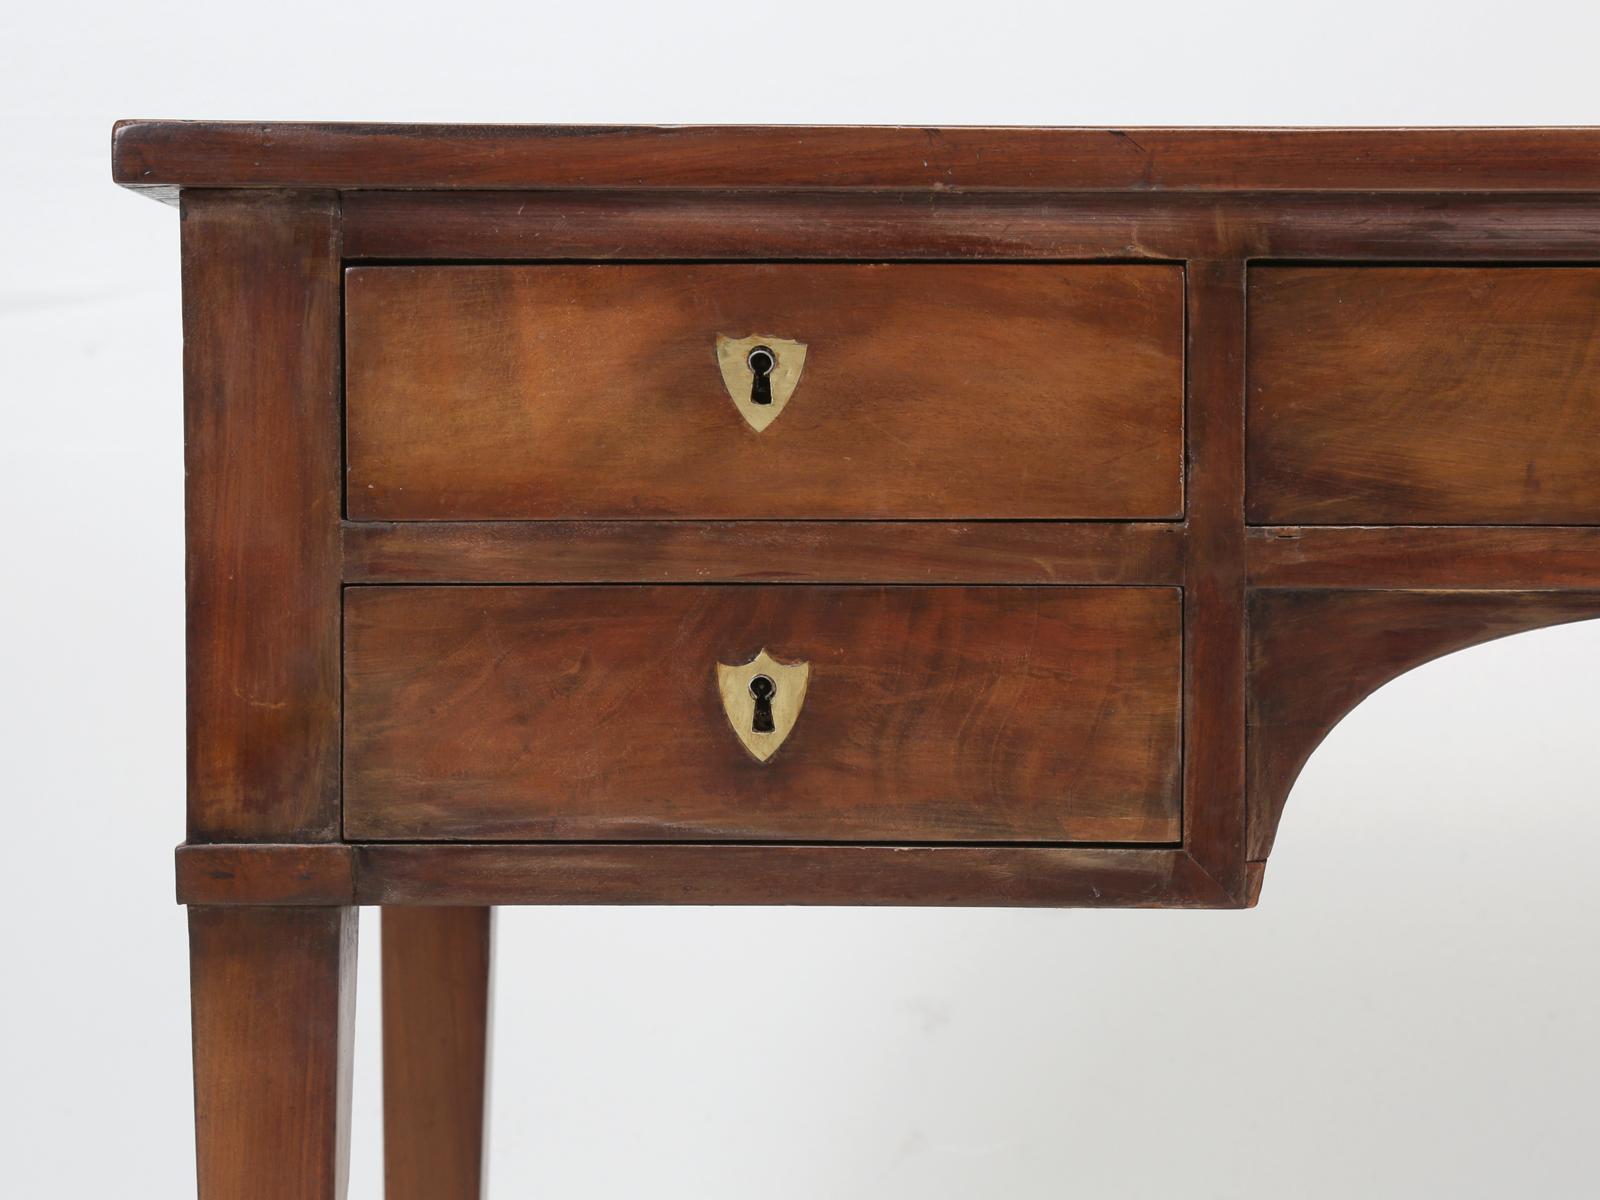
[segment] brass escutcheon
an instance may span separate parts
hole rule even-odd
[[[764,431],[785,408],[797,387],[806,359],[807,347],[804,343],[767,335],[757,335],[735,338],[719,334],[716,339],[717,358],[725,388],[740,414],[757,433]],[[752,365],[752,356],[762,354],[771,359],[770,368],[764,372],[766,400],[759,403],[752,395],[757,378],[756,366],[766,365],[765,361]]]
[[[764,648],[752,660],[740,665],[716,664],[716,680],[725,716],[746,750],[760,762],[766,762],[784,742],[793,728],[804,702],[809,676],[809,662],[784,663],[772,658]]]

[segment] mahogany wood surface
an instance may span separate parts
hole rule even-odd
[[[615,518],[1169,518],[1182,516],[1183,273],[1172,266],[873,264],[383,267],[350,270],[346,278],[348,512],[356,520]],[[783,337],[808,345],[799,385],[775,422],[759,434],[746,425],[725,388],[715,354],[718,335]]]
[[[361,903],[385,905],[588,904],[637,905],[788,904],[1004,907],[1239,907],[1244,900],[1225,891],[1205,868],[1183,850],[1079,847],[672,844],[455,844],[433,845],[376,844],[359,847],[357,870]]]
[[[193,905],[189,911],[198,1193],[201,1200],[344,1200],[347,1185],[355,978],[356,910],[346,907],[292,907],[214,908]]]
[[[339,837],[339,607],[340,539],[339,249],[336,197],[198,191],[186,196],[182,212],[188,644],[188,826],[190,840],[319,840]]]
[[[199,1176],[203,1200],[333,1200],[345,1193],[356,904],[384,905],[385,1172],[390,1200],[482,1197],[493,904],[774,904],[778,903],[1237,908],[1255,904],[1288,792],[1315,745],[1370,691],[1421,662],[1492,638],[1600,613],[1600,129],[1328,130],[491,127],[121,122],[112,135],[116,181],[182,204],[188,553],[189,840],[177,853],[178,898],[189,906]],[[723,712],[715,670],[767,651],[812,672],[793,733],[765,763],[746,751]],[[788,407],[757,435],[723,389],[716,335],[805,341],[808,360]]]
[[[352,583],[636,583],[665,582],[1181,584],[1185,531],[1173,523],[921,522],[747,522],[602,521],[598,522],[452,522],[347,523],[344,528],[344,579]]]
[[[1189,475],[1192,498],[1187,534],[1184,603],[1184,788],[1185,840],[1190,851],[1230,895],[1243,895],[1242,850],[1245,827],[1244,748],[1245,662],[1245,580],[1242,513],[1243,372],[1245,325],[1243,266],[1235,261],[1203,261],[1190,265],[1189,314]]]
[[[1600,590],[1600,527],[1302,527],[1255,528],[1247,534],[1250,582],[1255,588],[1402,589]]]
[[[1314,591],[1274,590],[1255,593],[1250,604],[1251,685],[1249,715],[1250,858],[1263,860],[1269,855],[1288,791],[1313,750],[1342,717],[1379,686],[1418,665],[1452,651],[1525,630],[1600,616],[1600,591],[1579,593],[1494,591]]]
[[[270,904],[348,905],[354,902],[354,856],[350,847],[339,842],[274,844],[205,843],[180,845],[176,853],[178,902],[185,904],[215,906],[251,903]]]
[[[1582,524],[1600,518],[1600,268],[1449,267],[1266,267],[1250,271],[1248,515],[1256,524]]]
[[[346,592],[345,824],[353,840],[700,840],[1170,842],[1180,837],[1178,763],[1181,669],[1180,594],[1171,588],[719,587],[363,587]],[[765,763],[748,754],[729,726],[715,685],[717,664],[745,664],[764,648],[782,662],[811,664],[803,710],[786,743]]]
[[[485,1195],[488,1073],[492,979],[493,909],[486,907],[390,907],[382,912],[384,1170],[386,1200],[480,1200]]]
[[[280,846],[198,844],[181,849],[180,902],[206,905],[345,904],[440,906],[506,904],[902,904],[983,906],[1170,907],[1238,908],[1247,897],[1226,890],[1186,849],[1026,845],[934,846],[820,844],[659,843],[409,843],[325,844],[297,848],[323,860],[328,873],[343,868],[352,887],[317,896],[288,897],[271,875],[282,866]]]
[[[1111,259],[1167,261],[1193,259],[1534,260],[1591,259],[1600,240],[1600,208],[1586,199],[1562,195],[1262,193],[1069,193],[759,192],[629,190],[613,192],[347,192],[342,199],[345,255],[351,260],[698,260],[789,259],[828,260]]]
[[[165,193],[178,187],[499,189],[503,188],[829,188],[949,190],[1021,189],[1113,191],[1251,190],[1328,191],[1414,190],[1600,192],[1600,130],[1577,128],[1296,129],[682,126],[670,127],[342,124],[134,120],[117,123],[112,136],[113,178],[121,184]]]
[[[179,856],[181,895],[216,905],[338,903],[391,888],[354,829],[333,857],[287,844],[339,835],[338,586],[399,584],[1150,585],[1182,588],[1182,851],[1096,850],[1107,855],[1179,855],[1183,903],[1246,903],[1298,757],[1271,748],[1319,726],[1317,718],[1253,726],[1245,756],[1243,710],[1287,712],[1286,688],[1333,705],[1387,674],[1397,644],[1443,654],[1491,623],[1458,595],[1510,606],[1517,629],[1583,615],[1597,579],[1590,347],[1600,221],[1600,130],[1243,130],[593,129],[230,125],[130,122],[115,132],[117,178],[165,194],[184,186],[191,532],[191,844]],[[362,275],[632,271],[815,275],[819,271],[1042,272],[1187,274],[1168,351],[1186,379],[1184,470],[1162,468],[1174,502],[1144,521],[1125,504],[1089,523],[990,519],[1037,512],[914,508],[892,521],[855,479],[817,481],[817,505],[693,520],[645,486],[618,507],[562,507],[518,475],[534,455],[515,456],[497,511],[472,511],[450,487],[402,520],[372,520],[357,486],[340,521],[339,263]],[[655,895],[649,845],[588,848],[610,881],[594,894]],[[1339,594],[1293,668],[1281,670],[1280,598]],[[1349,615],[1403,593],[1439,635],[1345,636]],[[393,846],[430,896],[458,903],[438,846]],[[752,894],[767,847],[718,844],[703,852],[740,851],[726,895]],[[947,306],[967,320],[1007,311],[1003,283]],[[928,495],[1024,484],[941,470]],[[584,895],[581,880],[508,883],[508,895]],[[453,297],[414,350],[472,322]],[[823,860],[773,875],[773,889],[797,900]],[[1080,487],[1042,453],[1027,489]],[[633,482],[597,469],[643,453],[623,440],[623,457],[582,463],[618,496]],[[440,455],[454,448],[458,411],[429,416]],[[1117,486],[1155,469],[1139,454],[1105,468]],[[813,372],[787,412],[757,444],[797,423]],[[989,410],[1027,412],[1008,387],[996,386]],[[1046,415],[1034,443],[1081,432]],[[966,438],[959,448],[987,461],[1017,457]],[[917,866],[880,891],[944,878]],[[1030,893],[1097,899],[1076,881]],[[541,847],[501,847],[511,861],[533,868]],[[1041,848],[1061,870],[1088,870],[1082,860]],[[1026,849],[990,843],[970,852],[1009,857]],[[684,305],[662,301],[647,316],[658,324]],[[836,442],[835,453],[864,454],[859,437]]]

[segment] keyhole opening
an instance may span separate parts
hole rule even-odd
[[[749,690],[755,702],[752,726],[752,731],[759,733],[770,733],[775,731],[771,703],[776,691],[776,685],[772,679],[764,675],[757,675],[750,681]]]
[[[757,405],[770,405],[772,401],[770,375],[776,364],[775,354],[767,346],[756,346],[747,355],[747,364],[752,372],[751,403]]]

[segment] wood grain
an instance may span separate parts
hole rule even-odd
[[[1600,519],[1600,268],[1376,268],[1269,267],[1250,272],[1248,518],[1255,524],[1587,524]]]
[[[1252,594],[1249,617],[1251,682],[1248,723],[1250,819],[1249,858],[1259,860],[1269,855],[1288,793],[1310,754],[1349,711],[1384,683],[1429,660],[1469,646],[1530,629],[1600,616],[1600,593],[1273,590]]]
[[[655,583],[679,582],[1181,584],[1184,529],[1176,523],[898,522],[632,522],[477,522],[347,523],[343,530],[344,579],[352,583]]]
[[[1256,588],[1346,588],[1568,590],[1600,590],[1600,527],[1302,527],[1253,528],[1248,535],[1250,583]]]
[[[198,1190],[200,1200],[342,1200],[346,1196],[355,976],[356,910],[344,907],[216,908],[189,908]]]
[[[1210,261],[1189,264],[1189,339],[1190,514],[1185,548],[1184,629],[1184,837],[1187,848],[1231,896],[1243,898],[1246,883],[1242,869],[1246,815],[1244,728],[1245,696],[1245,569],[1242,514],[1245,309],[1243,261]]]
[[[353,903],[353,853],[348,845],[331,843],[299,844],[211,844],[184,844],[176,850],[177,898],[180,904],[215,906],[238,904],[291,904],[348,905]]]
[[[438,845],[363,845],[357,851],[361,902],[381,905],[590,904],[785,905],[789,904],[1008,907],[1241,907],[1190,855],[1178,849],[820,845]]]
[[[339,828],[339,601],[340,542],[339,258],[336,202],[329,196],[202,192],[187,196],[182,211],[188,637],[188,839],[284,841],[337,839]]]
[[[190,843],[178,852],[179,897],[214,912],[253,904],[310,907],[387,897],[401,903],[793,901],[1235,905],[1253,902],[1286,792],[1314,744],[1370,689],[1419,661],[1501,633],[1595,614],[1599,594],[1600,268],[1586,267],[1600,241],[1600,130],[966,130],[286,126],[131,122],[113,136],[118,180],[184,201],[190,635]],[[803,710],[792,738],[765,767],[746,759],[720,722],[711,672],[674,683],[684,628],[745,639],[724,661],[747,659],[794,615],[816,661],[854,670],[847,699]],[[405,615],[369,646],[380,711],[352,712],[352,737],[381,749],[356,787],[353,837],[436,837],[644,839],[640,844],[455,846],[339,844],[340,583],[353,603]],[[760,332],[806,341],[810,358],[790,407],[760,436],[743,427],[717,376],[713,339]],[[351,262],[352,321],[351,475],[341,479],[340,262]],[[1126,593],[1163,612],[1088,636],[1062,584],[1116,611]],[[833,595],[918,596],[915,606],[858,617]],[[1095,727],[1085,688],[1136,714]],[[596,757],[581,715],[607,712],[608,752]]]
[[[1183,277],[1170,265],[689,265],[358,268],[346,273],[348,514],[354,519],[765,518],[1173,518],[1182,513]],[[809,346],[804,375],[782,416],[763,434],[748,429],[723,387],[715,339],[756,333],[792,338]]]
[[[772,840],[1165,842],[1179,836],[1180,603],[1175,588],[426,587],[348,589],[346,601],[346,831],[355,840]],[[764,647],[783,661],[811,663],[806,705],[783,748],[767,763],[754,761],[727,727],[715,686],[716,663],[744,663]]]
[[[1232,258],[1407,260],[1591,259],[1600,240],[1600,211],[1584,198],[1565,195],[1258,193],[1058,193],[756,192],[629,190],[600,192],[352,192],[342,196],[345,255],[353,260],[772,260],[928,260],[1021,259],[1222,260]]]
[[[492,991],[493,909],[486,907],[390,907],[382,913],[384,1163],[386,1200],[480,1200],[485,1195],[488,1069]]]
[[[1577,128],[1376,129],[1014,128],[411,125],[145,121],[119,121],[113,130],[113,177],[122,185],[165,193],[179,187],[267,187],[492,189],[497,188],[846,188],[945,191],[1004,189],[1091,191],[1316,190],[1600,191],[1600,130]]]
[[[1125,906],[1232,908],[1242,904],[1183,848],[988,845],[948,846],[812,844],[665,843],[560,844],[368,843],[314,847],[319,854],[337,852],[350,862],[356,901],[362,904],[483,907],[492,904],[880,904]],[[221,904],[326,906],[328,898],[291,893],[273,874],[285,869],[279,847],[246,845],[188,847],[188,856],[201,862],[221,854],[238,868]]]

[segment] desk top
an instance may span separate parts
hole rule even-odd
[[[113,128],[113,177],[118,183],[170,201],[182,187],[361,189],[602,189],[606,188],[1074,192],[1267,191],[1600,192],[1600,128],[1037,128],[1015,127],[446,125],[128,120]]]

